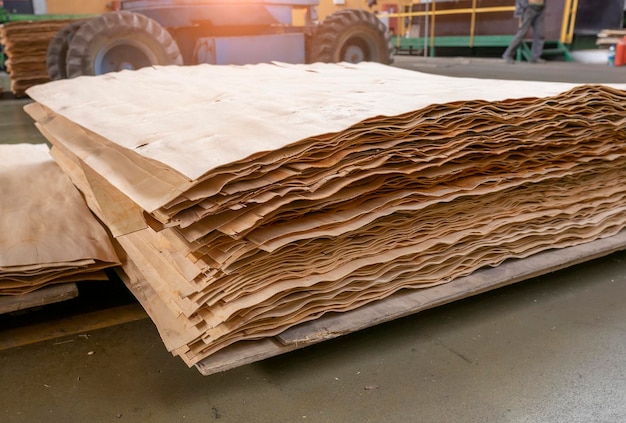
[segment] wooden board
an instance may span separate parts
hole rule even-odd
[[[78,290],[75,283],[62,283],[64,284],[53,285],[25,294],[13,296],[0,296],[0,314],[3,314],[12,312],[68,300],[78,296]]]
[[[139,304],[129,304],[116,307],[63,317],[58,319],[43,321],[27,326],[17,327],[0,332],[0,351],[44,341],[81,334],[91,331],[144,319],[148,317]]]
[[[611,45],[614,45],[621,41],[626,34],[626,29],[606,29],[598,33],[597,38],[596,45],[603,46],[607,47]]]
[[[235,344],[197,363],[196,368],[205,376],[258,361],[387,322],[438,306],[569,267],[626,249],[626,230],[611,237],[572,247],[543,252],[524,259],[512,260],[493,268],[482,269],[466,277],[462,277],[442,285],[415,291],[402,291],[388,298],[345,313],[327,315],[313,321],[298,325],[285,331],[274,338]]]

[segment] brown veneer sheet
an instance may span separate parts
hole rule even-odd
[[[440,77],[369,63],[355,65],[343,64],[163,67],[50,83],[28,90],[36,102],[26,108],[53,147],[53,156],[83,194],[92,210],[107,224],[125,254],[123,278],[152,317],[168,349],[191,365],[235,342],[265,338],[330,312],[347,311],[384,298],[402,289],[421,289],[446,282],[484,267],[554,248],[563,248],[614,235],[626,227],[626,130],[626,86],[582,85]]]
[[[114,250],[108,233],[87,207],[80,193],[51,157],[46,144],[6,144],[0,146],[0,216],[0,294],[16,294],[29,291],[47,284],[76,279],[78,275],[83,275],[85,279],[103,279],[100,270],[119,264],[119,260]]]

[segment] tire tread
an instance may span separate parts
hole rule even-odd
[[[391,37],[387,28],[374,14],[360,9],[346,9],[334,13],[330,15],[317,27],[315,32],[312,37],[308,51],[308,61],[331,62],[335,62],[335,54],[341,47],[338,43],[338,37],[347,29],[357,26],[362,26],[374,29],[378,32],[383,39],[386,46],[386,52],[380,52],[380,63],[389,64],[393,63],[394,48],[392,42]]]
[[[147,34],[155,40],[162,49],[163,63],[155,63],[155,65],[182,65],[183,61],[180,51],[176,42],[165,28],[153,20],[144,15],[127,11],[121,11],[107,13],[95,18],[86,21],[75,34],[69,46],[67,57],[67,76],[71,78],[84,75],[94,75],[93,65],[90,61],[90,48],[95,39],[102,37],[122,37],[127,34],[139,32]]]

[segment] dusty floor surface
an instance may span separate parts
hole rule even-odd
[[[403,422],[620,423],[626,419],[626,251],[534,279],[297,351],[205,378],[166,351],[152,323],[148,319],[0,351],[0,422],[210,422]],[[626,82],[626,70],[564,66],[557,71],[522,64],[500,70],[504,78],[517,71],[519,79],[559,80],[575,82]],[[20,108],[29,100],[0,99],[0,142],[44,142]],[[396,65],[438,73],[489,74],[498,64],[477,60],[458,59],[447,61],[400,58]]]
[[[611,67],[599,64],[588,64],[558,61],[549,61],[543,64],[531,64],[527,62],[518,62],[514,64],[507,64],[499,59],[456,57],[452,58],[440,57],[430,57],[404,56],[400,55],[395,57],[394,66],[423,72],[449,76],[515,80],[529,80],[578,83],[626,83],[626,67]]]
[[[348,336],[205,378],[167,353],[149,319],[0,352],[0,421],[7,422],[322,422],[326,423],[349,422],[505,422],[620,423],[626,420],[626,253],[619,253],[600,260],[432,310]]]

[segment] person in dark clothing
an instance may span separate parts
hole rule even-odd
[[[544,40],[544,22],[545,0],[516,0],[516,5],[514,17],[518,18],[522,18],[522,22],[518,30],[510,44],[502,56],[507,63],[515,63],[513,56],[531,27],[532,27],[534,36],[531,51],[530,63],[541,63],[546,62],[540,58],[543,50]]]

